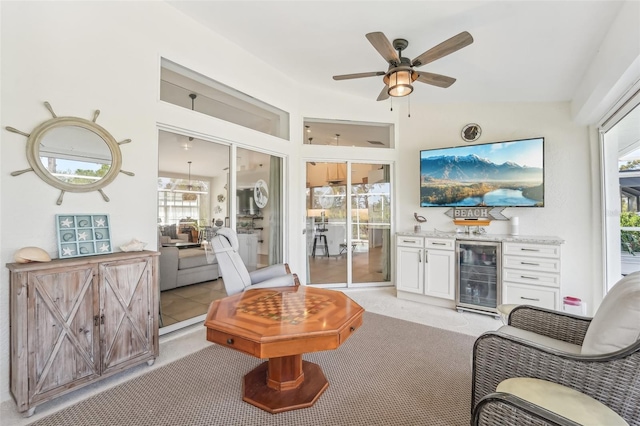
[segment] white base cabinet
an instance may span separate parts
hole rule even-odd
[[[557,310],[561,310],[560,289],[560,245],[539,244],[512,242],[503,242],[503,304],[524,304]]]
[[[455,250],[454,239],[444,239],[417,237],[410,237],[399,235],[397,239],[396,260],[397,271],[396,280],[398,292],[406,292],[443,299],[455,300]]]
[[[456,240],[488,241],[502,245],[502,252],[498,286],[496,304],[525,304],[558,310],[562,307],[561,295],[560,246],[563,240],[553,237],[516,237],[508,235],[474,236],[456,234],[434,235],[411,233],[397,233],[396,238],[396,283],[397,297],[451,308],[455,308],[457,275],[456,256]]]

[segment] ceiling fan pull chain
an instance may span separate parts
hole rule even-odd
[[[391,106],[390,111],[393,111],[393,97],[390,97]]]
[[[408,97],[407,95],[408,101],[408,118],[412,117],[411,116],[410,113],[411,103],[410,101],[411,97],[410,94]]]

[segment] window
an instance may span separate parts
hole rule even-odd
[[[203,180],[191,180],[180,178],[159,177],[158,182],[158,221],[159,225],[165,225],[178,224],[185,221],[192,222],[197,226],[205,226],[209,224],[211,220],[208,207],[210,202],[209,183]]]
[[[160,99],[164,101],[264,133],[289,140],[289,114],[286,112],[218,82],[174,63],[163,58],[161,62],[161,72]]]

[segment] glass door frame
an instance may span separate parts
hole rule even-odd
[[[597,127],[599,139],[600,167],[601,201],[602,257],[603,261],[602,268],[602,284],[599,292],[594,293],[594,308],[598,305],[613,285],[619,280],[621,268],[620,237],[620,196],[616,197],[615,201],[611,200],[611,196],[608,189],[612,187],[619,188],[618,169],[617,165],[618,159],[618,147],[610,147],[606,145],[606,133],[610,130],[629,113],[635,108],[640,108],[640,83],[636,83],[627,93],[611,110],[601,121]],[[613,161],[614,152],[616,165],[615,170],[617,176],[611,176],[609,162]],[[618,215],[612,216],[616,211]],[[615,202],[615,206],[610,205]]]
[[[283,242],[282,249],[282,255],[284,262],[288,262],[289,252],[289,246],[288,239],[290,232],[287,225],[288,221],[288,213],[287,209],[289,192],[288,180],[289,168],[289,156],[283,153],[261,149],[257,147],[225,139],[218,138],[214,136],[197,133],[191,130],[171,125],[156,123],[157,139],[161,131],[173,133],[183,136],[194,137],[207,142],[214,143],[229,147],[229,183],[227,194],[235,194],[237,186],[237,149],[240,148],[278,157],[282,159],[282,164],[281,201],[282,224],[281,226]],[[206,314],[198,316],[163,327],[159,328],[159,336],[183,329],[195,324],[201,323],[206,318]],[[237,204],[235,196],[228,196],[228,203],[229,225],[224,225],[237,230],[237,222],[236,218]]]
[[[317,163],[346,164],[346,173],[347,179],[345,192],[346,200],[346,244],[347,248],[351,247],[353,239],[352,202],[352,164],[362,164],[385,165],[389,167],[389,192],[391,201],[390,208],[391,215],[390,226],[390,239],[394,234],[394,225],[396,212],[394,176],[394,161],[390,161],[367,159],[347,159],[341,158],[317,159],[303,158],[302,168],[304,181],[307,182],[307,165],[313,162]],[[395,259],[392,252],[389,253],[389,266],[390,272],[388,281],[378,282],[353,282],[353,255],[352,250],[346,249],[347,273],[347,278],[346,283],[334,283],[306,284],[324,288],[343,288],[352,289],[356,288],[389,287],[393,286],[393,279],[395,272]],[[307,211],[306,197],[302,197],[303,211]],[[304,254],[306,263],[308,255],[306,249]]]

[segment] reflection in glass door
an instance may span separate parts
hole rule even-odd
[[[390,229],[391,211],[389,166],[376,164],[352,164],[351,199],[351,226],[352,232],[350,242],[341,246],[340,255],[351,253],[352,277],[352,283],[369,283],[390,281]]]
[[[306,228],[307,244],[307,284],[352,284],[390,282],[390,226],[391,216],[389,166],[377,164],[352,164],[347,174],[347,163],[325,163],[309,162],[306,167],[307,171],[307,224]]]
[[[236,189],[236,228],[240,244],[239,253],[245,265],[250,272],[274,264],[283,263],[283,229],[282,225],[283,211],[282,187],[283,181],[282,158],[272,155],[242,148],[237,148]]]
[[[341,249],[347,238],[346,163],[323,163],[309,162],[307,166],[306,222],[307,250],[307,284],[328,284],[347,283],[347,265],[346,258],[339,256]]]

